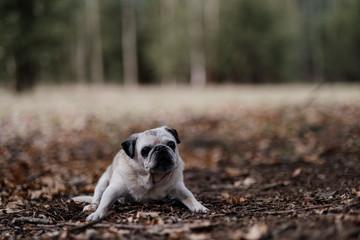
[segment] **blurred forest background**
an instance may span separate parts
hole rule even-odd
[[[0,85],[19,91],[30,89],[35,85],[41,83],[118,83],[126,85],[151,84],[188,84],[201,87],[207,84],[230,83],[268,83],[279,82],[360,81],[360,3],[356,0],[228,0],[224,1],[216,0],[151,0],[63,0],[59,1],[37,0],[0,0]]]

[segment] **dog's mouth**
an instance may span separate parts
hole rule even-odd
[[[165,174],[170,172],[174,169],[175,165],[176,164],[170,163],[166,164],[156,164],[155,167],[151,168],[150,172],[151,171],[153,173],[161,174]]]
[[[150,158],[151,165],[150,169],[151,173],[155,173],[159,175],[160,176],[165,175],[170,172],[176,167],[176,163],[175,163],[173,154],[164,147],[153,153],[152,154]]]

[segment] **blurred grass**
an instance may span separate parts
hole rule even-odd
[[[31,164],[39,159],[59,161],[87,160],[112,160],[111,156],[118,151],[121,142],[133,133],[162,125],[168,125],[177,129],[182,137],[181,151],[188,167],[199,167],[204,166],[217,167],[222,160],[233,164],[284,161],[295,161],[302,159],[309,161],[321,161],[320,155],[328,152],[357,153],[359,134],[360,85],[351,84],[331,85],[298,85],[242,85],[217,87],[211,86],[204,89],[197,89],[185,87],[151,87],[129,88],[108,85],[100,86],[41,86],[25,94],[19,95],[0,89],[0,157],[10,162],[24,159]]]
[[[153,87],[125,88],[115,85],[93,86],[39,86],[32,92],[19,95],[10,92],[4,89],[0,89],[0,118],[9,117],[15,114],[48,115],[59,114],[72,115],[93,114],[105,120],[126,117],[153,116],[159,113],[169,112],[173,113],[179,110],[184,110],[194,114],[201,114],[213,108],[230,107],[273,107],[296,104],[313,103],[330,105],[352,103],[360,103],[360,84],[338,84],[317,86],[312,84],[290,84],[285,85],[247,85],[211,86],[204,89],[200,89],[185,87]]]
[[[268,109],[290,106],[306,106],[310,104],[330,106],[360,103],[360,84],[333,84],[329,85],[301,84],[283,84],[281,85],[235,85],[209,86],[203,89],[192,88],[184,86],[177,87],[173,86],[163,87],[145,86],[137,88],[126,88],[116,85],[84,85],[38,86],[33,91],[18,95],[0,87],[0,122],[3,126],[2,129],[13,129],[8,134],[16,133],[22,135],[33,132],[38,130],[42,132],[50,132],[58,130],[79,130],[87,128],[91,122],[100,124],[105,122],[117,125],[117,128],[133,126],[135,131],[140,130],[144,127],[149,127],[157,125],[183,125],[195,117],[202,116],[228,117],[233,114],[243,112],[246,116],[246,109]]]

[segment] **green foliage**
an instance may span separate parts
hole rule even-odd
[[[44,79],[49,78],[53,80],[60,75],[63,77],[71,77],[71,65],[69,61],[72,49],[70,44],[74,34],[74,29],[72,28],[73,16],[76,10],[77,2],[70,0],[57,1],[37,0],[15,1],[9,0],[5,0],[0,2],[0,15],[2,16],[0,24],[0,31],[2,34],[0,41],[0,79],[5,80],[16,78],[15,87],[18,90],[29,88],[41,77]]]
[[[220,32],[218,36],[218,58],[220,63],[218,71],[221,73],[222,78],[234,81],[260,83],[258,82],[283,81],[287,75],[286,69],[294,69],[293,63],[290,60],[294,53],[296,32],[293,30],[298,28],[296,20],[294,17],[294,8],[293,4],[281,1],[269,0],[263,1],[241,0],[236,0],[232,1],[227,1],[222,4],[221,15],[221,23]]]
[[[122,74],[122,61],[121,28],[121,16],[120,18],[121,10],[121,1],[107,0],[102,0],[100,6],[101,20],[102,42],[103,51],[104,67],[104,73],[107,79],[114,81],[121,79],[120,77]]]
[[[333,80],[341,80],[360,81],[360,31],[358,25],[360,21],[360,2],[356,0],[344,0],[339,2],[333,13],[329,15],[327,20],[324,24],[322,31],[322,43],[323,47],[322,49],[324,56],[324,69],[326,78]]]
[[[145,57],[150,66],[153,70],[155,81],[165,83],[170,81],[175,82],[181,82],[186,81],[189,71],[189,57],[187,19],[187,13],[184,1],[170,1],[166,4],[161,0],[159,1],[153,1],[151,6],[149,4],[149,15],[143,18],[141,18],[140,27],[146,31],[148,37],[145,50]],[[152,18],[152,22],[148,20]]]
[[[205,57],[207,81],[212,83],[233,82],[261,83],[266,82],[281,82],[305,79],[346,80],[360,80],[360,30],[356,27],[360,20],[360,3],[356,0],[301,0],[284,1],[280,0],[200,0],[201,8],[197,19],[201,21],[202,32],[197,33],[196,45],[202,44]],[[40,0],[1,0],[0,8],[0,80],[3,85],[11,85],[18,90],[29,88],[38,82],[68,82],[80,81],[78,74],[79,65],[78,60],[79,40],[82,41],[84,64],[83,77],[89,78],[91,47],[89,16],[86,5],[87,0],[61,0],[56,1]],[[137,54],[140,83],[188,83],[192,69],[190,57],[194,43],[189,30],[192,24],[190,6],[186,0],[154,0],[150,2],[145,0],[133,0],[136,16],[136,35]],[[122,25],[121,14],[122,0],[102,0],[99,7],[102,53],[105,81],[122,82],[123,73]]]

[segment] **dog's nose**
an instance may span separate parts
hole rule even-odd
[[[157,152],[162,150],[166,149],[166,147],[162,145],[159,145],[155,147],[154,150],[155,151]]]

